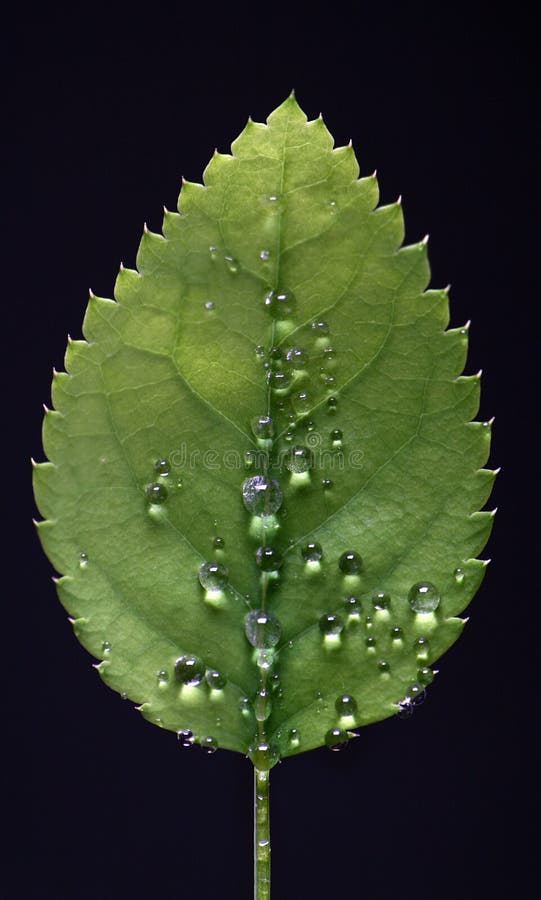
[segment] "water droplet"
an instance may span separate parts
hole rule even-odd
[[[286,364],[294,369],[302,368],[306,365],[307,361],[305,350],[299,346],[290,347],[286,352],[285,357]]]
[[[389,663],[385,660],[383,659],[378,662],[378,666],[379,670],[383,673],[388,673],[390,672],[390,668]]]
[[[328,323],[322,320],[312,322],[312,328],[317,337],[325,336],[330,333],[330,329]]]
[[[327,361],[333,361],[336,356],[336,351],[332,346],[328,346],[323,349],[323,358]]]
[[[402,628],[398,626],[394,626],[391,630],[391,639],[401,641],[403,638],[403,632]]]
[[[205,680],[209,687],[213,690],[223,690],[227,682],[225,677],[218,671],[214,669],[207,669],[205,672]]]
[[[256,552],[256,562],[260,569],[265,572],[271,572],[276,571],[283,565],[283,558],[280,552],[274,548],[268,546],[264,547],[259,547]]]
[[[228,270],[231,274],[237,274],[239,266],[238,262],[232,255],[227,255],[223,257],[225,262]]]
[[[84,552],[80,552],[79,557],[79,566],[81,569],[85,569],[87,567],[88,563],[88,557],[86,553]]]
[[[168,459],[164,457],[157,460],[154,464],[154,469],[157,475],[164,477],[168,476],[170,472],[170,463]]]
[[[288,442],[291,442],[295,437],[295,431],[291,428],[290,428],[285,432],[284,436],[284,440]]]
[[[272,708],[272,704],[270,699],[269,692],[265,687],[260,687],[256,693],[253,705],[256,719],[257,721],[262,722],[266,721],[270,716]]]
[[[397,717],[403,719],[409,718],[413,715],[414,709],[414,705],[411,697],[407,696],[398,702],[397,706],[398,708]]]
[[[329,201],[328,205],[332,216],[338,212],[338,207],[336,201],[332,200],[333,201]]]
[[[424,666],[418,670],[417,676],[420,683],[424,685],[430,685],[434,679],[434,672],[428,666]]]
[[[374,609],[379,610],[388,610],[391,605],[391,598],[386,592],[381,591],[376,593],[372,599],[372,605]]]
[[[266,353],[265,349],[263,345],[257,345],[255,348],[255,354],[257,358],[261,359],[265,359],[266,357]]]
[[[416,650],[418,656],[427,656],[429,651],[429,640],[426,638],[421,636],[416,639],[413,646],[414,650]]]
[[[246,636],[251,645],[258,648],[272,648],[279,642],[281,635],[281,627],[279,621],[272,613],[261,610],[252,610],[245,616],[245,630]]]
[[[146,499],[153,505],[159,505],[165,503],[168,495],[167,490],[164,485],[157,483],[151,483],[146,485],[145,492]]]
[[[343,694],[336,699],[335,704],[336,713],[341,717],[353,717],[356,715],[358,708],[356,700],[350,694]]]
[[[343,443],[343,432],[339,429],[334,429],[330,434],[330,439],[333,447],[341,447]]]
[[[228,581],[228,568],[217,562],[204,562],[199,569],[198,577],[201,585],[206,591],[213,592],[217,592],[223,590]]]
[[[301,548],[301,555],[305,562],[310,563],[319,562],[323,556],[323,551],[321,545],[316,542],[309,542]]]
[[[269,259],[270,255],[270,251],[267,249],[262,249],[259,254],[259,256],[262,261],[266,261]]]
[[[333,413],[336,411],[338,404],[337,398],[335,397],[329,397],[327,401],[327,408],[328,412]]]
[[[362,560],[359,554],[352,550],[346,551],[340,556],[338,565],[342,572],[348,575],[357,575],[361,571],[362,565]]]
[[[336,383],[336,379],[334,375],[323,370],[320,375],[321,379],[327,387],[332,388]]]
[[[274,434],[274,424],[272,418],[267,415],[261,415],[252,419],[251,425],[252,431],[255,437],[261,440],[269,440],[273,438]]]
[[[248,752],[253,764],[255,768],[262,770],[268,770],[274,766],[278,761],[280,757],[279,749],[274,745],[264,740],[250,745]]]
[[[128,695],[126,691],[122,691],[120,694],[120,699],[124,701],[128,698]],[[159,721],[159,719],[156,719],[156,721]]]
[[[256,663],[258,667],[263,670],[267,671],[271,669],[274,663],[275,657],[275,651],[271,648],[267,649],[261,649],[257,651]]]
[[[244,456],[244,464],[247,469],[253,468],[255,461],[255,452],[250,450],[246,450]]]
[[[415,683],[410,686],[408,693],[416,707],[423,704],[426,698],[426,693],[425,689],[420,684]]]
[[[259,517],[269,516],[274,514],[281,506],[283,497],[281,488],[278,481],[262,475],[256,475],[244,481],[242,489],[243,502],[248,511]]]
[[[214,301],[210,300],[209,300],[204,303],[204,306],[205,310],[209,311],[213,310],[215,306]]]
[[[316,427],[316,423],[312,420],[308,420],[306,423],[306,428],[308,432],[312,432],[314,431]]]
[[[281,689],[280,676],[277,672],[272,675],[271,680],[271,687],[273,692],[279,691]]]
[[[109,641],[106,640],[102,642],[102,651],[105,655],[111,651],[111,645]]]
[[[182,684],[191,686],[200,684],[204,677],[205,673],[205,667],[200,659],[194,656],[181,656],[176,660],[174,668],[175,679]]]
[[[209,755],[215,753],[218,748],[218,744],[215,738],[211,736],[205,736],[200,739],[200,744],[203,750]]]
[[[415,613],[433,613],[438,607],[441,599],[437,588],[431,582],[418,582],[411,587],[408,595],[408,599],[410,606]]]
[[[169,680],[169,676],[168,672],[164,669],[162,669],[157,672],[157,678],[159,685],[165,685]]]
[[[345,730],[338,728],[333,728],[326,733],[325,738],[325,744],[333,751],[338,751],[344,748],[348,741],[348,736]]]
[[[349,616],[359,617],[362,611],[362,606],[361,602],[359,598],[355,596],[351,596],[344,599],[344,604],[345,610]]]
[[[284,319],[291,315],[295,307],[296,303],[294,296],[291,292],[279,291],[269,291],[264,298],[264,305],[274,319]]]
[[[188,729],[182,729],[177,732],[177,739],[181,748],[186,749],[191,747],[194,743],[194,739],[192,731]]]
[[[344,623],[342,619],[339,615],[331,613],[324,613],[319,620],[319,628],[322,634],[332,636],[340,634],[344,627]]]
[[[268,383],[273,390],[279,392],[288,390],[291,385],[291,376],[289,373],[281,371],[272,371],[267,374]]]
[[[274,211],[278,212],[281,205],[280,200],[280,196],[276,193],[269,193],[271,194],[266,194],[261,197],[261,201],[264,205],[268,207]]]
[[[219,550],[223,550],[225,546],[225,542],[224,538],[220,536],[215,536],[217,537],[214,537],[212,542],[214,549]]]
[[[374,637],[368,636],[365,640],[366,645],[368,649],[375,649],[376,647],[376,641]]]
[[[289,450],[284,460],[285,465],[289,471],[295,474],[300,474],[308,471],[311,466],[313,461],[311,452],[307,447],[296,445]]]
[[[324,490],[328,490],[332,488],[333,486],[333,481],[330,479],[322,479],[321,484]]]
[[[252,706],[249,697],[244,696],[239,699],[238,705],[240,712],[246,717],[251,716],[252,712]]]
[[[462,566],[458,566],[454,571],[454,575],[456,582],[460,585],[464,583],[465,576],[465,572],[463,567]]]
[[[288,735],[288,741],[289,745],[293,748],[297,748],[300,744],[300,740],[299,733],[297,728],[290,728]]]

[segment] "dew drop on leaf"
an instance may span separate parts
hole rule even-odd
[[[430,685],[434,679],[434,672],[428,666],[424,666],[418,670],[417,676],[420,683],[424,685]]]
[[[102,652],[105,654],[110,652],[111,650],[111,643],[106,640],[102,642]]]
[[[342,619],[339,615],[332,613],[324,613],[319,620],[319,628],[322,634],[331,636],[338,635],[343,631],[344,623]]]
[[[164,477],[169,475],[170,469],[170,464],[168,459],[164,457],[157,460],[154,465],[154,469],[157,475]]]
[[[209,687],[213,690],[223,690],[226,684],[226,679],[218,670],[214,669],[207,669],[205,672],[205,680]]]
[[[301,554],[305,562],[310,563],[319,562],[323,556],[323,551],[321,545],[316,542],[309,542],[302,547]]]
[[[348,575],[357,575],[361,571],[362,565],[362,560],[359,554],[352,550],[346,551],[340,556],[338,565],[342,572]]]
[[[177,739],[180,747],[184,749],[190,748],[194,744],[194,739],[192,731],[188,729],[182,729],[177,732]]]
[[[391,630],[391,636],[392,640],[394,640],[399,641],[403,639],[403,632],[402,628],[398,626],[394,626]]]
[[[285,357],[285,364],[294,369],[303,368],[307,363],[305,350],[299,346],[290,347],[286,352]]]
[[[327,401],[327,410],[332,413],[336,411],[338,404],[337,398],[335,397],[329,397]]]
[[[291,376],[288,372],[278,371],[272,371],[268,373],[268,382],[271,388],[278,393],[287,391],[291,385]]]
[[[342,717],[352,717],[356,715],[358,707],[355,699],[350,694],[345,694],[338,697],[335,702],[335,708],[338,715]]]
[[[415,613],[433,613],[438,607],[441,599],[437,588],[430,582],[425,581],[414,584],[411,588],[408,595],[408,599],[410,606]]]
[[[198,573],[198,577],[201,585],[206,591],[213,592],[221,591],[227,585],[228,579],[228,568],[217,562],[206,562],[201,565]]]
[[[160,505],[166,502],[168,494],[166,487],[159,483],[153,483],[146,484],[145,491],[145,495],[150,504],[155,505]]]
[[[244,696],[239,699],[238,705],[240,712],[246,717],[251,715],[253,710],[252,709],[252,705],[250,700],[248,696]]]
[[[322,479],[321,484],[324,490],[330,490],[333,486],[333,482],[331,479],[325,478],[327,479]]]
[[[348,736],[345,730],[338,728],[333,728],[328,731],[325,736],[325,743],[327,747],[333,751],[338,751],[342,749],[346,746],[348,740]]]
[[[215,536],[217,537],[214,537],[212,542],[214,549],[219,550],[223,550],[225,546],[225,542],[224,538],[220,536]]]
[[[273,767],[278,761],[280,757],[279,749],[271,743],[264,740],[252,743],[249,748],[249,756],[255,768],[262,770],[267,770]]]
[[[228,270],[231,274],[237,274],[239,268],[238,261],[234,257],[230,255],[226,255],[224,258],[225,263]]]
[[[203,750],[209,755],[215,753],[218,748],[218,742],[214,737],[210,736],[205,736],[200,739],[200,744]]]
[[[254,418],[251,423],[252,432],[256,438],[263,440],[269,440],[273,438],[274,434],[274,426],[272,418],[267,415],[261,415]]]
[[[294,727],[289,730],[288,737],[288,741],[291,748],[298,748],[300,745],[300,740],[299,733],[297,728]]]
[[[362,611],[362,606],[361,602],[359,598],[355,596],[351,596],[344,599],[344,605],[346,613],[350,616],[359,617]]]
[[[273,515],[281,506],[283,497],[280,485],[277,480],[261,475],[257,475],[245,480],[242,487],[243,502],[248,511],[260,517]]]
[[[288,470],[295,474],[299,474],[307,472],[310,468],[312,464],[312,453],[307,447],[296,445],[289,450],[285,458],[284,463]]]
[[[162,686],[167,684],[169,680],[169,675],[166,669],[162,669],[157,672],[157,676],[158,684]]]
[[[386,660],[382,659],[378,662],[378,667],[381,672],[384,673],[388,673],[390,672],[390,668],[389,664]]]
[[[335,447],[341,447],[343,442],[343,432],[339,429],[334,429],[330,434],[331,444]]]
[[[375,649],[376,645],[376,641],[374,637],[370,636],[367,636],[365,640],[366,645],[368,649]]]
[[[253,705],[255,716],[257,721],[262,722],[266,721],[270,716],[272,709],[272,705],[268,690],[264,687],[260,687],[256,694]]]
[[[86,553],[84,552],[80,552],[79,555],[79,566],[81,569],[85,569],[88,565],[88,557]]]
[[[283,565],[283,559],[281,553],[274,548],[268,546],[264,547],[259,547],[256,552],[256,562],[260,569],[265,572],[271,572],[276,571]]]
[[[262,649],[266,649],[274,647],[279,642],[281,635],[281,627],[279,621],[272,613],[262,610],[252,610],[245,616],[245,631],[247,639],[252,646]]]
[[[312,328],[316,336],[319,337],[328,335],[330,333],[330,329],[328,323],[322,320],[318,320],[312,323]]]
[[[273,318],[280,319],[284,319],[291,315],[294,310],[296,303],[294,296],[291,292],[279,291],[269,291],[264,298],[264,306]]]
[[[372,604],[373,608],[380,611],[389,609],[391,605],[391,598],[386,592],[381,591],[376,593],[372,599]]]
[[[174,668],[175,680],[184,685],[194,686],[200,684],[204,677],[205,673],[205,667],[200,659],[194,656],[181,656],[176,660]]]

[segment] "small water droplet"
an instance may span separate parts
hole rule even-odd
[[[127,700],[128,696],[127,692],[126,691],[122,691],[120,694],[120,699],[124,701]],[[155,721],[159,721],[158,719]]]
[[[332,636],[340,634],[344,627],[344,623],[342,619],[339,615],[331,613],[324,613],[319,620],[319,628],[322,634]]]
[[[457,566],[454,572],[454,576],[457,584],[461,585],[464,583],[465,575],[465,569],[461,566]]]
[[[381,591],[376,593],[372,599],[372,604],[373,608],[380,611],[389,609],[391,605],[391,598],[386,592]]]
[[[368,649],[375,649],[376,647],[376,641],[374,637],[368,636],[365,640],[366,645]]]
[[[415,706],[421,705],[425,702],[426,696],[426,692],[424,687],[416,683],[410,685],[408,693],[412,700]]]
[[[205,736],[200,739],[200,744],[203,750],[209,755],[215,753],[218,748],[218,743],[214,737],[210,736]]]
[[[316,336],[319,337],[328,335],[330,333],[330,329],[328,323],[322,320],[317,320],[312,323],[312,328]]]
[[[391,630],[391,636],[392,640],[402,641],[403,637],[403,632],[402,628],[398,626],[394,626]]]
[[[414,705],[411,697],[407,696],[398,702],[397,706],[398,708],[397,717],[403,719],[409,718],[413,715],[414,709]]]
[[[226,679],[218,670],[212,669],[207,669],[205,672],[205,680],[209,687],[213,690],[223,690],[226,684]]]
[[[247,639],[252,646],[265,649],[274,647],[279,642],[281,635],[281,627],[278,619],[272,613],[261,610],[252,610],[245,616],[245,631]]]
[[[257,666],[262,670],[267,671],[271,669],[274,664],[275,658],[275,651],[271,648],[266,649],[261,649],[257,651],[256,662]]]
[[[413,647],[416,651],[418,656],[427,656],[429,651],[430,643],[429,645],[429,640],[425,637],[420,636],[415,640]]]
[[[306,447],[300,445],[296,445],[289,450],[284,460],[284,464],[289,471],[294,474],[300,474],[308,471],[312,465],[313,459],[311,451]]]
[[[256,475],[244,481],[242,489],[243,502],[248,511],[259,517],[263,517],[273,515],[281,506],[283,497],[280,485],[277,480],[261,475]]]
[[[291,748],[296,748],[300,746],[300,740],[299,733],[297,728],[290,728],[288,735],[288,742]]]
[[[168,476],[170,472],[170,461],[164,457],[157,460],[154,464],[154,469],[157,475],[164,477]]]
[[[261,770],[268,770],[274,766],[278,761],[280,757],[279,749],[274,745],[264,740],[251,744],[248,751],[250,758],[255,768]]]
[[[193,746],[194,740],[193,734],[191,730],[187,729],[182,729],[177,732],[177,738],[180,748],[187,749]]]
[[[256,693],[253,705],[256,719],[257,721],[262,722],[266,721],[269,717],[271,713],[272,707],[269,691],[264,687],[260,687]]]
[[[278,193],[270,193],[262,196],[261,201],[264,205],[273,211],[278,212],[280,208],[281,204],[280,197]]]
[[[102,642],[102,651],[105,655],[111,651],[111,643],[106,640]]]
[[[261,415],[252,419],[251,425],[252,431],[255,437],[260,440],[271,440],[274,435],[274,424],[272,418],[267,415]]]
[[[267,355],[265,349],[263,345],[257,345],[255,348],[255,354],[257,358],[261,359],[265,359]]]
[[[198,577],[201,585],[206,591],[213,592],[221,591],[226,587],[228,580],[228,571],[227,567],[217,562],[206,562],[201,565],[198,573]]]
[[[162,669],[157,672],[157,678],[159,685],[166,685],[169,680],[169,675],[167,671],[168,670]]]
[[[337,398],[335,397],[329,397],[327,401],[327,408],[328,412],[333,413],[336,411],[338,404]]]
[[[295,346],[290,348],[286,351],[285,358],[286,365],[287,365],[294,369],[302,368],[307,364],[306,352],[301,346]]]
[[[260,569],[265,572],[273,572],[278,570],[283,564],[283,558],[280,552],[274,548],[268,546],[264,547],[259,547],[256,552],[256,562]]]
[[[330,479],[325,478],[327,479],[322,479],[321,484],[324,490],[328,490],[332,488],[333,486],[333,481]]]
[[[334,429],[330,434],[330,440],[333,447],[341,447],[343,443],[343,432],[339,429]]]
[[[212,245],[210,246],[209,247],[209,253],[213,261],[217,261],[216,260],[218,256],[217,247]]]
[[[334,375],[323,370],[320,375],[321,380],[323,381],[326,386],[330,388],[334,387],[336,383],[336,379]]]
[[[234,257],[230,255],[226,255],[224,258],[225,263],[228,270],[231,274],[237,274],[239,267],[238,261]]]
[[[204,306],[205,310],[209,311],[213,310],[215,306],[214,301],[210,300],[209,300],[204,303]]]
[[[270,251],[267,249],[262,249],[259,254],[259,256],[262,261],[266,261],[269,259],[270,255]]]
[[[338,564],[341,571],[348,575],[356,575],[360,573],[362,566],[362,559],[359,554],[354,551],[349,550],[346,551],[340,556]]]
[[[341,717],[353,717],[356,715],[358,708],[356,700],[350,694],[343,694],[336,699],[335,704],[336,713]]]
[[[319,562],[323,556],[323,551],[321,545],[316,542],[309,542],[302,547],[301,551],[301,555],[305,562],[310,563]]]
[[[278,392],[287,391],[291,385],[291,376],[289,373],[281,371],[269,371],[267,375],[268,384],[274,391]]]
[[[194,686],[200,684],[204,677],[205,673],[205,667],[200,659],[194,656],[181,656],[176,660],[174,668],[175,680],[184,685]]]
[[[326,733],[325,738],[325,745],[333,751],[338,751],[344,748],[348,741],[348,736],[345,730],[338,728],[333,728]]]
[[[147,500],[153,505],[160,505],[166,502],[168,494],[165,486],[159,483],[150,483],[145,486],[145,495]]]
[[[306,428],[308,432],[312,432],[314,431],[316,427],[316,423],[312,420],[308,420],[306,423]]]
[[[219,536],[215,536],[212,541],[212,544],[215,550],[223,550],[225,547],[225,541],[223,537]]]
[[[249,469],[254,467],[255,461],[255,452],[250,450],[246,450],[244,456],[244,462],[245,468]]]
[[[79,566],[81,569],[85,569],[88,565],[88,557],[86,553],[84,552],[80,552],[79,555]]]
[[[389,664],[386,660],[382,659],[378,662],[378,667],[381,673],[388,673],[390,672],[390,668]]]
[[[344,599],[344,605],[346,613],[350,616],[359,617],[362,611],[362,607],[361,600],[355,596],[351,596]]]
[[[332,346],[328,346],[323,349],[323,357],[327,363],[327,361],[333,361],[336,356],[336,351]]]
[[[331,215],[335,215],[338,211],[338,207],[336,201],[332,200],[328,202],[328,204]]]
[[[294,310],[296,303],[294,295],[290,292],[282,291],[269,291],[265,296],[264,301],[264,305],[272,317],[276,319],[284,319],[291,315]]]
[[[411,587],[408,595],[408,599],[410,606],[415,613],[432,613],[437,609],[440,603],[440,597],[438,589],[432,583],[423,581],[415,584]]]
[[[238,705],[240,712],[246,717],[251,716],[252,712],[252,706],[249,697],[244,696],[239,699]]]
[[[424,685],[430,685],[434,679],[434,672],[428,666],[424,666],[418,670],[417,676],[420,683]]]

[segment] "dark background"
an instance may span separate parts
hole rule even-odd
[[[25,8],[4,27],[4,161],[7,253],[4,264],[5,447],[4,524],[13,540],[5,567],[2,715],[7,732],[2,796],[8,833],[0,894],[6,900],[146,900],[150,898],[251,898],[251,765],[237,754],[180,752],[174,736],[150,725],[99,681],[86,652],[77,644],[50,580],[52,572],[31,529],[30,454],[41,460],[41,402],[48,402],[51,365],[61,368],[67,332],[79,338],[88,288],[110,297],[119,261],[133,265],[143,221],[159,231],[163,204],[175,209],[181,174],[198,181],[215,145],[225,153],[250,114],[261,122],[293,88],[310,118],[322,112],[339,145],[352,138],[364,175],[377,168],[384,203],[402,194],[409,242],[429,233],[434,287],[451,282],[451,325],[472,321],[468,374],[485,368],[481,419],[496,415],[491,465],[504,467],[492,499],[501,509],[486,555],[495,558],[469,611],[472,619],[462,639],[444,658],[428,700],[411,719],[372,725],[342,754],[320,750],[285,762],[273,771],[273,899],[320,900],[348,895],[366,900],[446,900],[452,898],[529,898],[533,891],[534,739],[540,704],[532,684],[540,631],[532,573],[526,574],[528,509],[537,482],[531,386],[534,375],[533,315],[538,301],[539,209],[532,25],[517,2],[505,16],[492,5],[359,4],[297,9],[254,3],[246,13],[236,4],[147,5],[145,12],[85,6],[73,11]]]

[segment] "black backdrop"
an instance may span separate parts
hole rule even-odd
[[[363,175],[377,168],[384,203],[403,195],[408,241],[431,233],[430,256],[435,287],[451,282],[452,325],[473,319],[468,373],[485,368],[481,418],[497,415],[491,464],[504,466],[492,500],[502,508],[485,555],[494,557],[462,638],[440,663],[438,681],[412,719],[372,725],[342,754],[318,751],[285,762],[273,771],[273,896],[278,900],[314,900],[345,895],[373,900],[532,897],[533,756],[537,698],[532,688],[539,628],[527,558],[527,511],[537,481],[532,406],[526,395],[534,374],[533,315],[537,300],[536,193],[532,26],[517,3],[507,16],[488,5],[381,4],[375,9],[361,2],[320,11],[254,4],[244,13],[238,4],[147,5],[146,12],[103,8],[22,10],[4,29],[4,87],[6,235],[4,328],[5,526],[13,541],[5,565],[2,714],[9,751],[3,766],[7,837],[0,895],[7,900],[142,900],[148,898],[249,898],[251,894],[251,765],[237,754],[180,752],[173,735],[151,726],[100,682],[85,651],[77,644],[50,580],[51,570],[31,529],[30,454],[42,459],[40,402],[49,402],[50,366],[62,367],[66,333],[79,337],[88,288],[110,296],[119,261],[133,265],[143,221],[160,230],[162,203],[174,209],[181,175],[197,181],[215,145],[224,152],[248,118],[263,119],[293,88],[310,118],[322,111],[338,144],[353,139]]]

